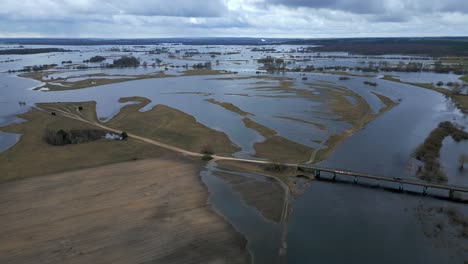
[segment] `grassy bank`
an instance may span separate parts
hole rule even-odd
[[[463,76],[459,78],[460,80],[468,83],[468,75],[464,76]]]

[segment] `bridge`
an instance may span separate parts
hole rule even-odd
[[[315,178],[321,180],[321,173],[324,172],[330,173],[332,176],[330,180],[335,182],[337,175],[344,176],[352,179],[354,183],[357,183],[358,179],[368,179],[375,180],[378,182],[387,182],[394,183],[398,184],[398,191],[404,191],[404,185],[413,186],[417,186],[422,187],[422,194],[426,196],[428,188],[443,190],[448,192],[448,197],[453,200],[455,192],[468,193],[468,187],[458,186],[443,184],[427,182],[411,179],[394,178],[388,177],[348,171],[317,167],[313,166],[305,166],[297,165],[297,172],[307,172],[312,173]]]

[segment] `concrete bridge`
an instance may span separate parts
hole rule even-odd
[[[405,186],[412,186],[421,187],[421,194],[426,195],[429,188],[434,189],[442,190],[448,192],[448,197],[452,200],[456,199],[454,196],[455,192],[468,193],[468,187],[448,185],[444,184],[425,182],[417,180],[411,179],[405,179],[393,177],[394,178],[389,177],[348,171],[333,169],[317,167],[313,166],[297,165],[297,171],[299,172],[310,173],[318,180],[322,179],[322,173],[325,172],[330,174],[332,178],[326,178],[332,181],[336,181],[337,176],[343,176],[352,179],[354,183],[357,183],[359,179],[368,179],[375,180],[379,183],[380,182],[385,182],[396,183],[398,186],[398,191],[404,191]]]

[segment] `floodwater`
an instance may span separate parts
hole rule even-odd
[[[242,116],[205,101],[211,97],[222,102],[229,102],[252,114],[249,118],[278,132],[281,136],[312,148],[332,133],[338,133],[350,127],[344,123],[320,118],[328,115],[321,100],[302,98],[299,93],[269,88],[280,86],[277,80],[263,79],[260,85],[257,79],[217,80],[217,76],[197,76],[140,80],[78,90],[51,92],[31,91],[41,83],[5,74],[0,74],[0,126],[23,121],[15,116],[29,110],[35,103],[48,102],[97,101],[97,116],[103,120],[111,119],[125,104],[117,103],[120,97],[144,96],[153,102],[140,111],[146,111],[158,104],[164,104],[192,115],[201,123],[211,128],[225,132],[234,143],[242,149],[236,156],[249,157],[254,154],[253,144],[264,140],[260,134],[244,126]],[[346,184],[334,184],[314,181],[303,195],[294,200],[288,226],[288,263],[460,263],[467,259],[466,252],[460,249],[464,240],[451,233],[449,226],[437,237],[428,237],[418,211],[420,207],[451,206],[467,213],[467,207],[430,198],[393,193]],[[353,77],[349,81],[339,82],[339,76],[320,74],[308,74],[309,81],[301,81],[301,75],[291,73],[280,76],[292,77],[296,88],[319,93],[310,82],[327,81],[343,85],[362,96],[376,113],[384,106],[372,92],[378,93],[400,102],[397,106],[343,142],[329,158],[318,165],[322,166],[403,178],[414,178],[412,153],[439,122],[449,120],[467,126],[468,119],[440,94],[413,86],[376,79],[377,87],[362,85],[369,78]],[[246,205],[230,185],[214,175],[219,169],[210,164],[200,174],[210,193],[210,204],[248,240],[248,248],[257,263],[272,263],[278,251],[279,227],[267,221],[253,208]],[[111,52],[108,47],[66,47],[82,51],[58,54],[25,55],[18,61],[0,64],[0,72],[35,64],[56,63],[62,60],[80,61],[103,52],[110,52],[117,58],[132,52]],[[466,142],[456,143],[450,137],[444,141],[440,159],[451,184],[468,185],[467,174],[457,169],[458,157],[468,149]],[[222,52],[228,54],[217,56],[221,63],[213,68],[251,72],[259,68],[251,56],[275,55],[275,53],[249,51],[233,54],[244,50],[237,46],[223,47]],[[79,78],[83,75],[104,72],[109,74],[130,75],[156,71],[151,67],[138,69],[115,69],[80,71],[70,71],[49,75],[53,77]],[[429,82],[454,80],[458,76],[448,75],[394,73],[406,81]],[[193,55],[190,59],[170,58],[168,54],[150,55],[143,52],[137,53],[149,61],[162,56],[166,62],[183,65],[189,62],[205,62],[210,55]],[[0,133],[0,152],[14,145],[21,135]],[[283,119],[277,116],[295,118],[328,126],[329,130],[323,131],[310,124]],[[359,65],[363,59],[344,60],[343,65]],[[321,62],[336,65],[336,61],[316,60]],[[295,47],[283,47],[283,53]],[[170,46],[172,52],[182,47]],[[443,216],[432,215],[431,219],[437,219]],[[205,47],[200,49],[206,52],[212,49]],[[27,102],[25,107],[18,102]],[[9,56],[13,59],[21,56]]]
[[[308,111],[322,112],[327,113],[324,104],[320,100],[303,98],[297,93],[279,89],[272,92],[257,84],[258,79],[245,79],[223,80],[215,79],[215,76],[193,76],[139,80],[77,90],[47,92],[33,91],[28,87],[37,86],[38,82],[7,75],[1,75],[0,79],[4,84],[2,96],[6,103],[1,105],[2,111],[1,117],[6,124],[10,118],[30,108],[18,104],[25,101],[30,106],[42,102],[62,102],[97,101],[97,115],[102,120],[109,120],[125,105],[117,102],[122,97],[140,96],[148,98],[153,102],[140,110],[145,111],[152,109],[156,104],[162,104],[176,108],[193,116],[201,123],[209,127],[226,133],[233,142],[242,149],[236,156],[248,157],[254,154],[253,144],[264,140],[261,134],[244,126],[241,116],[209,102],[205,99],[213,98],[219,101],[232,103],[243,110],[252,114],[250,118],[255,121],[276,130],[279,135],[301,144],[312,147],[317,147],[317,141],[321,141],[328,136],[328,132],[319,129],[312,124],[284,119],[279,117],[295,118],[328,126],[337,133],[350,127],[343,122],[321,119],[310,115]],[[317,90],[297,79],[293,86],[310,91]],[[261,79],[264,86],[273,87],[279,87],[279,81],[270,79]],[[367,97],[374,97],[375,102],[379,102],[374,95],[366,94]],[[376,111],[384,105],[374,105]]]

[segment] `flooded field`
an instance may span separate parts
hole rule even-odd
[[[240,158],[314,164],[325,167],[416,180],[417,163],[413,154],[439,122],[452,121],[463,127],[468,127],[468,115],[459,109],[449,97],[430,89],[382,79],[383,74],[395,76],[404,82],[416,83],[459,82],[462,75],[427,72],[389,72],[366,73],[354,71],[343,73],[332,71],[295,72],[291,70],[268,72],[258,60],[270,56],[282,60],[281,64],[290,69],[312,65],[316,67],[351,67],[384,61],[395,66],[401,61],[429,64],[434,63],[434,58],[401,56],[355,56],[345,53],[310,54],[303,46],[266,46],[262,49],[252,46],[192,46],[166,44],[140,47],[130,46],[66,46],[67,52],[29,55],[1,55],[0,66],[0,155],[14,148],[23,136],[19,134],[2,132],[2,128],[27,121],[18,117],[41,103],[69,103],[96,102],[96,120],[104,125],[112,123],[115,116],[128,114],[128,106],[135,106],[139,112],[149,113],[161,104],[194,118],[194,122],[211,130],[224,133],[237,151],[225,155]],[[266,196],[283,189],[260,173],[228,171],[210,161],[199,174],[210,194],[208,203],[248,241],[247,247],[255,263],[275,263],[283,241],[288,243],[285,258],[290,263],[326,262],[393,263],[397,262],[458,263],[468,258],[464,244],[466,236],[460,234],[457,226],[452,226],[443,213],[430,213],[431,208],[450,207],[467,215],[466,205],[419,196],[394,193],[347,184],[335,184],[311,181],[301,195],[273,199],[277,209],[282,207],[283,200],[288,199],[290,205],[286,239],[282,238],[284,229],[280,220],[270,219],[261,206],[250,200],[253,186],[264,191]],[[440,161],[450,185],[468,186],[467,170],[459,171],[459,156],[468,153],[467,141],[456,142],[448,136],[443,142]],[[124,56],[137,56],[142,66],[131,68],[109,68],[104,65]],[[15,72],[29,65],[58,64],[50,70],[35,72]],[[104,55],[106,60],[99,63],[82,62],[96,55]],[[157,120],[142,120],[148,129],[159,125]],[[208,62],[210,69],[192,69],[193,65]],[[440,223],[445,227],[434,231],[435,225]],[[291,179],[279,178],[287,183]],[[276,210],[268,207],[267,213]],[[401,240],[401,233],[408,239]]]

